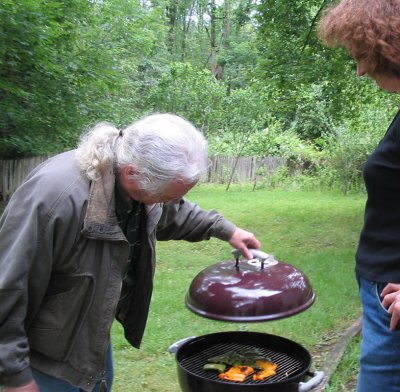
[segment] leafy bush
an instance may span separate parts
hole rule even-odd
[[[315,140],[323,134],[330,133],[333,128],[333,122],[327,110],[328,103],[323,95],[323,91],[321,85],[312,85],[310,86],[304,86],[302,93],[298,98],[296,108],[295,116],[290,126],[290,128],[298,134],[302,139],[309,140]]]
[[[250,129],[243,143],[241,154],[243,156],[256,156],[260,157],[269,156],[274,156],[288,159],[299,164],[307,162],[314,162],[318,157],[318,152],[314,145],[310,142],[302,140],[293,130],[282,131],[280,123],[271,121],[267,127],[254,130]],[[239,142],[237,132],[233,131],[228,131],[212,134],[209,137],[211,155],[217,155],[234,156],[238,151],[238,146]]]
[[[181,63],[177,62],[171,64],[166,72],[162,74],[159,81],[150,91],[147,97],[147,103],[154,111],[169,112],[183,116],[193,122],[207,134],[210,128],[218,128],[220,121],[220,114],[224,109],[224,105],[226,93],[226,85],[213,79],[210,71],[203,69],[197,69],[188,63]]]
[[[368,157],[373,151],[382,137],[390,121],[392,115],[391,110],[381,105],[373,107],[370,103],[360,117],[345,121],[342,125],[335,128],[332,133],[325,134],[320,138],[319,142],[323,150],[322,158],[319,165],[318,172],[318,176],[323,187],[334,188],[340,188],[344,194],[351,190],[359,191],[365,188],[362,176],[362,172],[363,166]]]

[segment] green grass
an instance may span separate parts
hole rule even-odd
[[[360,313],[357,288],[354,276],[354,255],[362,223],[365,195],[344,195],[337,193],[327,193],[272,190],[259,190],[253,193],[251,186],[233,186],[227,192],[224,186],[202,184],[191,191],[189,198],[206,209],[215,208],[239,226],[254,232],[260,241],[265,252],[274,254],[277,259],[291,264],[303,271],[309,278],[317,296],[314,305],[303,313],[285,319],[260,323],[230,323],[214,321],[195,315],[184,306],[184,297],[194,276],[207,266],[223,260],[231,259],[229,244],[215,239],[198,243],[188,243],[181,241],[158,243],[157,267],[154,293],[147,327],[141,349],[137,351],[125,341],[120,325],[115,322],[112,333],[115,361],[115,377],[114,392],[148,391],[161,392],[179,392],[179,388],[176,373],[175,357],[167,351],[170,344],[189,336],[197,336],[220,331],[239,330],[259,331],[283,336],[303,344],[311,353],[325,337],[347,327]]]
[[[349,342],[345,353],[341,362],[338,366],[335,373],[333,375],[330,384],[326,390],[330,392],[355,392],[359,366],[358,362],[360,351],[361,336],[358,335],[353,338]]]

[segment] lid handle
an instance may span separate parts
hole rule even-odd
[[[265,262],[267,261],[273,264],[273,265],[277,263],[273,255],[269,254],[266,253],[258,249],[249,249],[249,250],[252,254],[254,258],[259,259],[261,263],[261,269],[265,268],[264,267]],[[238,249],[234,249],[230,252],[234,255],[236,261],[235,265],[237,269],[239,266],[239,259],[241,255],[241,253]]]

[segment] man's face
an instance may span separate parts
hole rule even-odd
[[[128,167],[124,167],[119,174],[119,179],[122,190],[127,198],[130,198],[145,204],[164,203],[169,202],[178,203],[187,192],[195,186],[197,182],[188,184],[179,179],[169,183],[162,193],[157,195],[150,194],[147,192],[139,188],[137,182],[128,177],[134,173],[134,169]]]

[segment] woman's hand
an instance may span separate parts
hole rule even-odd
[[[260,243],[257,239],[254,234],[242,229],[236,228],[230,240],[229,239],[229,244],[233,247],[239,250],[246,259],[253,259],[253,255],[249,250],[249,248],[256,249],[260,249]]]
[[[391,318],[390,327],[391,330],[395,330],[397,326],[400,319],[400,284],[388,283],[384,288],[381,294],[382,299],[383,297],[382,304],[388,311],[392,316]]]

